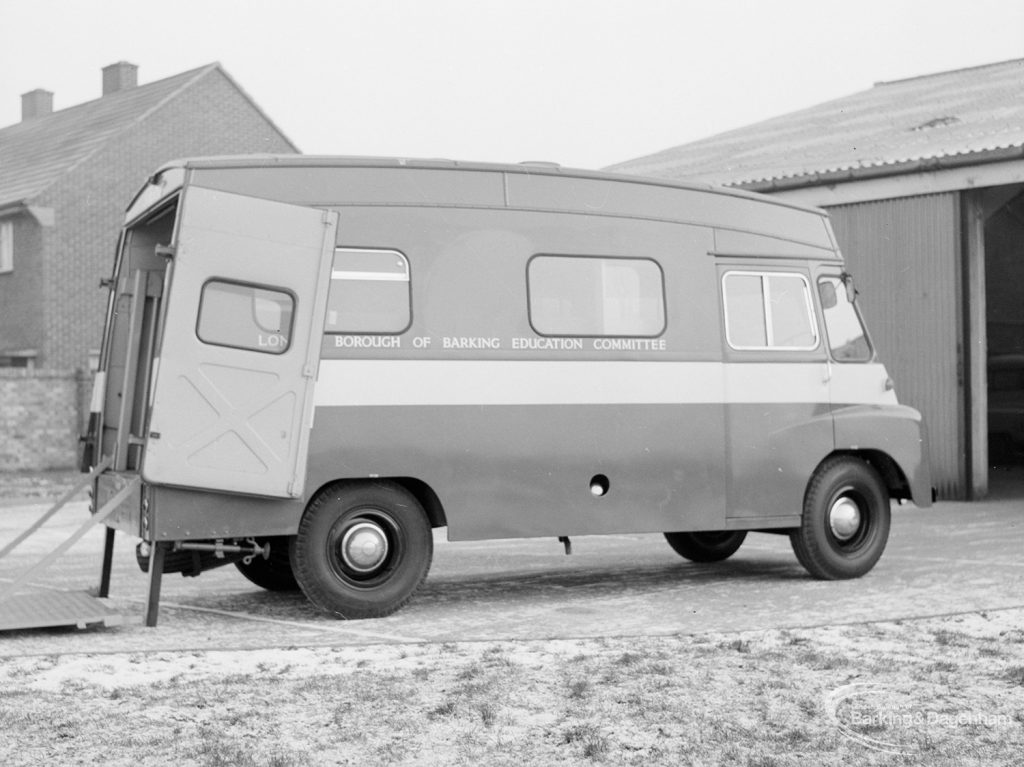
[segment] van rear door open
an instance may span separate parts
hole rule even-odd
[[[168,296],[151,393],[151,408],[142,467],[145,482],[286,498],[302,495],[315,381],[337,221],[337,213],[193,187],[185,191],[171,255]]]

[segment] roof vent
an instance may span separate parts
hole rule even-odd
[[[51,114],[53,110],[53,93],[43,89],[36,89],[22,95],[22,122]]]
[[[958,117],[952,116],[945,116],[933,119],[910,129],[912,131],[921,131],[930,130],[935,128],[944,127],[962,122]]]
[[[102,92],[104,96],[121,91],[132,89],[137,86],[137,74],[138,66],[127,62],[122,61],[102,68]]]

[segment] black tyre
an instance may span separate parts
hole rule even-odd
[[[299,591],[299,585],[293,573],[289,552],[289,536],[275,536],[256,540],[261,545],[271,544],[269,558],[265,559],[261,556],[253,557],[249,564],[239,561],[234,564],[244,577],[256,585],[269,591]]]
[[[425,578],[431,564],[433,547],[432,531],[424,510],[413,496],[397,484],[380,483],[338,483],[328,487],[314,498],[305,511],[291,549],[293,568],[300,587],[310,601],[322,609],[342,618],[353,619],[381,617],[394,612],[406,603]]]
[[[664,535],[669,544],[680,556],[695,562],[715,562],[724,560],[733,555],[741,546],[747,536],[747,531],[704,531],[700,532],[669,532]]]
[[[799,561],[812,576],[824,580],[846,579],[860,577],[872,569],[884,551],[889,533],[891,517],[888,491],[875,469],[863,461],[852,457],[840,456],[826,460],[812,477],[805,496],[802,525],[790,534],[791,545]]]

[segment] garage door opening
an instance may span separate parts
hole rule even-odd
[[[1024,184],[987,190],[984,196],[985,223],[984,230],[986,319],[987,427],[989,458],[989,482],[992,493],[1002,494],[1014,487],[1013,494],[1024,495]]]

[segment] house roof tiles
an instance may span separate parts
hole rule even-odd
[[[206,76],[215,71],[223,71],[218,63],[214,63],[163,79],[106,95],[100,98],[0,129],[0,208],[29,202],[46,190],[63,174],[71,170],[101,147]]]

